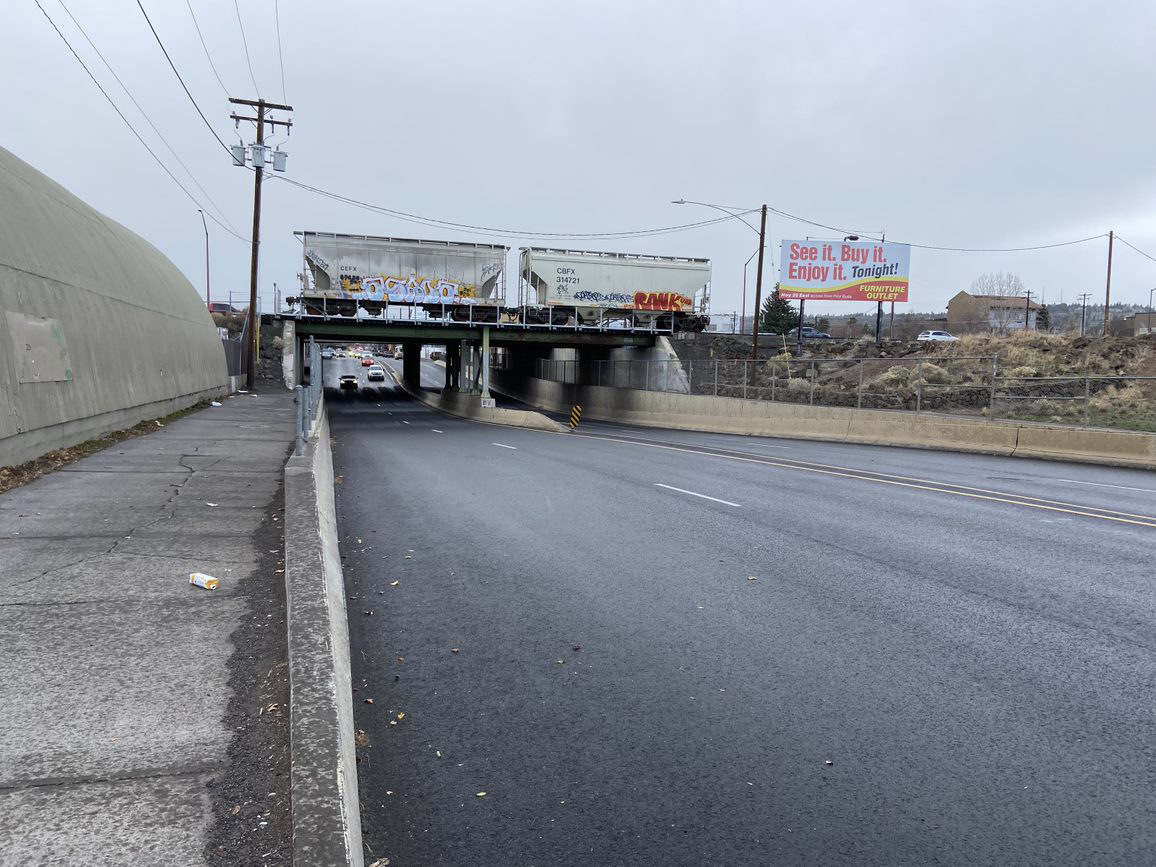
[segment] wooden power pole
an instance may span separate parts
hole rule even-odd
[[[251,266],[250,296],[247,325],[249,335],[246,386],[249,391],[254,390],[257,361],[257,330],[259,326],[256,313],[258,285],[259,239],[262,182],[264,169],[264,142],[265,126],[291,128],[292,122],[288,120],[276,120],[265,116],[268,110],[293,111],[291,106],[267,102],[263,99],[253,100],[230,98],[229,103],[253,107],[256,117],[240,116],[234,113],[229,116],[236,122],[247,121],[256,123],[256,145],[260,150],[260,157],[254,156],[254,197]]]
[[[1112,259],[1114,235],[1114,230],[1109,232],[1109,240],[1107,266],[1106,288],[1105,293],[1103,337],[1109,336],[1109,321],[1110,317],[1109,312],[1110,292],[1112,268]]]
[[[752,336],[752,359],[757,361],[758,355],[758,339],[761,316],[761,295],[764,259],[767,206],[763,204],[761,208],[760,237],[760,243],[758,254],[756,285],[754,305],[754,326]]]

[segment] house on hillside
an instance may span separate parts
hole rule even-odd
[[[992,296],[974,295],[965,291],[960,291],[948,301],[947,326],[949,331],[956,334],[991,332],[1005,333],[1025,329],[1034,330],[1040,305],[1021,296]]]

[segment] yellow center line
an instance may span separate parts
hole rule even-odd
[[[907,488],[948,494],[975,499],[996,502],[1141,526],[1156,528],[1156,518],[1149,516],[1137,516],[1124,513],[1102,514],[1113,510],[1084,511],[1095,507],[1056,502],[1000,492],[903,477],[884,478],[847,468],[789,463],[760,456],[744,456],[702,450],[684,446],[678,446],[606,436],[572,433],[567,436],[607,441],[772,466],[837,477],[856,479]]]

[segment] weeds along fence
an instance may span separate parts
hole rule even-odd
[[[1152,430],[1156,430],[1156,377],[1095,375],[1049,377],[1016,375],[1002,371],[996,354],[934,358],[791,359],[621,360],[594,361],[583,369],[577,360],[538,360],[536,376],[553,381],[611,387],[836,407],[941,413]]]

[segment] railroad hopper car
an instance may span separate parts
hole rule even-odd
[[[355,316],[359,308],[372,315],[380,315],[391,306],[423,309],[429,318],[496,322],[504,303],[504,270],[508,247],[497,245],[349,235],[308,231],[296,233],[303,241],[305,266],[300,297],[287,299],[291,304],[300,303],[307,314]]]
[[[617,322],[661,330],[702,331],[709,322],[710,260],[704,259],[523,247],[520,251],[520,274],[525,319],[530,323],[608,325]]]
[[[508,322],[550,326],[637,327],[679,331],[701,331],[709,321],[710,260],[526,247],[519,251],[518,297],[515,304],[506,304],[505,270],[509,248],[499,245],[347,235],[307,231],[297,233],[303,242],[305,265],[299,297],[286,299],[311,315],[355,316],[359,309],[376,316],[395,308],[421,309],[427,318],[488,323]]]

